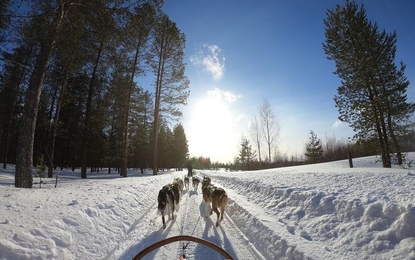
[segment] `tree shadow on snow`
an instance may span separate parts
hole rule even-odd
[[[58,184],[64,182],[71,182],[76,181],[83,182],[86,180],[81,178],[81,168],[76,168],[73,170],[69,168],[64,168],[62,169],[54,169],[54,178],[41,178],[45,184],[55,184],[56,179],[55,178],[56,174],[58,174]],[[99,172],[90,172],[90,169],[88,169],[87,174],[87,179],[94,180],[100,180],[121,179],[125,177],[120,176],[119,172],[112,170],[111,173],[108,173],[108,168],[104,168],[99,170]],[[15,165],[7,165],[7,169],[0,168],[0,186],[15,186]],[[144,173],[141,173],[139,169],[127,169],[127,178],[140,178],[153,177],[163,175],[167,175],[176,172],[171,170],[163,171],[159,171],[157,175],[153,175],[152,170],[148,169],[144,170]],[[34,185],[39,182],[37,168],[33,166],[32,170],[33,176],[33,181]]]

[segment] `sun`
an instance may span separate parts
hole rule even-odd
[[[200,124],[205,124],[211,122],[218,122],[218,123],[227,119],[228,119],[228,113],[227,109],[221,100],[213,98],[205,98],[198,102],[195,106],[194,111],[193,109],[194,119]]]
[[[220,160],[221,157],[228,156],[230,142],[233,138],[232,132],[233,124],[232,114],[226,103],[220,99],[211,97],[207,97],[196,102],[192,110],[189,125],[190,127],[188,135],[189,147],[190,152],[196,156],[200,156],[209,157],[213,160]]]

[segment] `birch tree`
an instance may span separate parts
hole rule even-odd
[[[261,165],[261,143],[262,143],[260,127],[257,116],[254,116],[253,121],[250,126],[249,129],[249,131],[251,138],[253,141],[257,149],[258,153],[258,160]]]
[[[271,161],[271,151],[278,143],[280,132],[280,126],[278,121],[267,99],[263,99],[263,102],[260,108],[260,112],[261,130],[264,140],[266,144],[268,155],[267,161],[270,167]]]

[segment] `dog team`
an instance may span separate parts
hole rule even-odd
[[[179,203],[181,200],[184,189],[189,190],[190,180],[190,176],[192,182],[193,190],[196,192],[200,183],[200,179],[192,174],[184,177],[184,181],[180,178],[175,178],[172,183],[163,186],[158,195],[158,210],[161,214],[162,218],[163,228],[166,229],[165,212],[167,210],[168,218],[174,220],[174,211],[179,211]],[[207,214],[207,208],[211,203],[211,208],[209,216],[215,212],[217,216],[216,227],[218,227],[223,219],[226,206],[227,205],[228,197],[224,189],[213,185],[210,178],[205,176],[202,181],[202,186],[203,202],[205,205],[205,211]]]

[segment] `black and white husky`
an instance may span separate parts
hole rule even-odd
[[[170,219],[174,220],[174,210],[178,211],[179,207],[178,206],[180,199],[181,194],[177,185],[169,184],[164,186],[163,187],[159,192],[158,197],[158,209],[162,216],[163,229],[164,228],[166,228],[165,219],[165,212],[168,216],[169,221]]]

